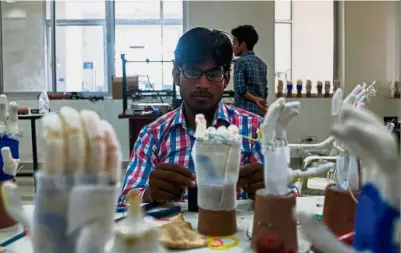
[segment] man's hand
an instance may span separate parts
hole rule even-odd
[[[254,163],[252,164],[248,164],[244,166],[240,169],[239,176],[238,184],[242,189],[248,193],[248,198],[253,199],[254,199],[255,195],[255,192],[260,189],[265,187],[264,184],[264,169],[262,164],[258,163]]]
[[[265,112],[265,110],[266,112],[268,108],[268,104],[266,100],[262,98],[258,97],[255,100],[256,105],[262,110]]]
[[[147,193],[151,200],[155,202],[162,203],[172,201],[176,201],[182,198],[184,194],[187,187],[191,188],[195,186],[195,175],[186,168],[176,164],[159,164],[156,169],[151,172],[149,178],[149,188],[147,189]]]

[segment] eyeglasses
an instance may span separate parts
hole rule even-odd
[[[226,79],[226,75],[224,71],[220,69],[214,69],[206,71],[202,71],[198,69],[180,69],[183,75],[186,79],[190,79],[195,80],[200,79],[204,74],[210,82],[221,82]]]

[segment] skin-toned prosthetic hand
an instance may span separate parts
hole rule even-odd
[[[355,229],[354,247],[351,248],[342,243],[321,223],[317,221],[313,214],[302,212],[295,213],[304,228],[306,237],[310,240],[314,247],[324,253],[352,253],[356,252],[371,253],[395,253],[400,251],[399,225],[400,209],[400,161],[395,138],[375,115],[366,110],[344,105],[341,122],[332,126],[332,134],[347,145],[362,161],[368,171],[363,179],[363,185],[358,200]]]
[[[68,107],[63,107],[59,114],[49,114],[42,119],[45,152],[43,167],[36,175],[37,185],[35,200],[36,205],[32,221],[24,211],[19,196],[18,187],[10,181],[3,184],[2,193],[6,203],[7,210],[12,217],[24,225],[31,234],[34,253],[62,253],[66,252],[75,253],[104,252],[104,247],[112,232],[114,209],[120,182],[121,158],[120,146],[113,128],[108,122],[101,120],[95,112],[84,110],[80,112]]]

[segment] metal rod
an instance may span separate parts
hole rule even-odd
[[[173,60],[163,61],[165,60],[155,61],[151,61],[149,60],[150,61],[144,60],[146,61],[142,61],[134,60],[136,61],[131,60],[130,62],[130,60],[126,60],[127,63],[173,63]]]
[[[51,60],[52,80],[52,91],[56,92],[57,90],[57,64],[56,45],[56,2],[57,1],[53,0],[51,2]]]
[[[125,54],[121,54],[122,68],[122,88],[123,106],[123,113],[125,113],[127,109],[128,105],[127,104],[127,83],[126,68],[126,64],[127,62],[125,58]]]
[[[115,54],[114,50],[115,46],[115,25],[114,21],[115,17],[115,2],[113,1],[106,1],[106,32],[105,30],[106,36],[106,60],[107,60],[105,64],[107,68],[106,69],[106,82],[109,94],[110,93],[112,92],[112,80],[115,75]]]

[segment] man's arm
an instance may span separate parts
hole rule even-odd
[[[249,92],[246,84],[245,75],[247,67],[248,66],[241,62],[236,62],[234,68],[234,84],[235,92],[239,94],[244,98],[257,104],[257,100],[261,98],[257,96],[256,96]]]
[[[157,163],[157,158],[156,153],[157,147],[154,135],[152,133],[146,125],[140,132],[137,140],[132,151],[131,160],[127,168],[123,186],[121,194],[118,203],[124,203],[130,191],[134,191],[138,193],[140,197],[144,197],[145,191],[148,187],[149,177],[150,172],[156,167]]]

